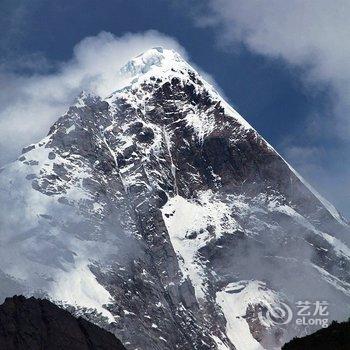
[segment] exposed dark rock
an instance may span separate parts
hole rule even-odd
[[[0,349],[3,350],[72,350],[126,350],[122,344],[114,335],[82,318],[75,318],[68,312],[58,307],[49,301],[44,299],[26,298],[22,296],[15,296],[11,298],[6,298],[5,302],[0,307]]]
[[[141,142],[151,142],[154,137],[154,133],[152,129],[150,128],[143,128],[141,132],[137,135],[137,139]]]
[[[22,154],[26,153],[35,148],[35,145],[31,145],[29,146],[28,146],[22,149]]]
[[[141,131],[143,127],[143,123],[141,122],[136,122],[131,125],[130,125],[129,129],[131,133],[135,133],[136,134],[140,132],[141,132]]]
[[[295,338],[283,346],[282,350],[350,350],[350,319],[346,322],[339,323],[335,321],[332,322],[329,327],[320,330],[314,333],[304,337],[300,338]]]

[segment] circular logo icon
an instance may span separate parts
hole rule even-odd
[[[284,325],[290,323],[293,317],[293,313],[290,307],[286,304],[282,302],[278,303],[280,304],[272,305],[265,305],[259,313],[258,316],[261,323],[268,324],[269,326],[274,325]]]

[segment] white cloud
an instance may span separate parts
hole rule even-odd
[[[272,58],[281,58],[292,65],[304,67],[303,79],[309,88],[316,89],[319,84],[329,84],[334,90],[333,100],[335,117],[334,121],[335,130],[338,136],[348,139],[350,132],[350,118],[348,117],[350,109],[349,97],[350,91],[350,47],[349,43],[350,31],[350,2],[346,0],[316,0],[312,1],[298,0],[285,1],[275,0],[209,0],[210,15],[196,20],[200,25],[217,27],[223,44],[232,44],[243,43],[253,52]]]
[[[345,148],[342,153],[337,150],[327,150],[322,147],[315,147],[311,146],[300,147],[291,145],[285,149],[285,156],[298,171],[307,179],[312,179],[321,193],[325,193],[328,200],[336,204],[349,219],[350,187],[350,168],[348,162],[344,161],[344,153],[349,152]]]
[[[244,42],[247,47],[254,52],[275,58],[282,58],[291,64],[300,65],[307,65],[309,69],[308,79],[315,79],[325,81],[330,81],[336,84],[350,80],[350,46],[348,42],[350,31],[350,2],[346,0],[316,0],[312,1],[298,0],[285,1],[275,0],[210,0],[211,16],[197,20],[204,25],[214,25],[220,27],[223,40],[230,43],[239,42]]]
[[[227,45],[234,45],[238,43],[244,43],[248,49],[256,53],[272,58],[281,58],[290,64],[303,67],[305,74],[302,78],[309,88],[316,89],[319,83],[330,84],[334,91],[334,125],[337,135],[348,139],[350,132],[350,120],[349,116],[350,108],[350,46],[348,42],[350,35],[350,2],[346,0],[316,0],[312,1],[298,0],[285,1],[275,0],[209,0],[209,13],[197,20],[197,24],[205,26],[215,26],[218,30],[218,34],[222,39],[221,43]]]
[[[15,158],[19,154],[22,147],[39,140],[47,133],[49,128],[67,108],[81,90],[92,91],[104,97],[114,90],[118,83],[118,78],[117,74],[120,67],[133,57],[152,47],[161,46],[174,49],[185,57],[186,53],[177,41],[156,31],[149,31],[144,33],[134,34],[128,34],[118,37],[106,32],[102,32],[96,36],[85,38],[74,47],[72,58],[68,61],[59,64],[55,73],[48,74],[38,73],[28,76],[21,76],[10,70],[14,67],[10,63],[0,66],[0,163],[3,164]],[[48,64],[43,57],[39,57],[36,63],[32,56],[28,64],[31,70],[37,72],[42,72],[41,65]],[[20,62],[21,66],[26,66],[25,62]]]
[[[349,41],[350,35],[350,0],[291,0],[287,1],[275,0],[208,0],[205,14],[196,18],[197,24],[202,26],[215,28],[221,44],[229,48],[236,48],[242,44],[252,52],[273,59],[282,59],[290,65],[302,68],[303,75],[300,77],[305,84],[305,92],[311,94],[320,87],[331,89],[331,105],[330,111],[319,112],[316,116],[309,116],[304,122],[304,140],[310,139],[310,145],[303,151],[309,156],[303,162],[296,155],[295,145],[289,143],[290,149],[281,149],[292,162],[298,159],[299,169],[306,169],[305,174],[313,183],[331,198],[333,193],[332,183],[339,182],[345,186],[349,183],[345,177],[350,171],[343,172],[334,178],[334,168],[328,170],[329,163],[341,164],[345,161],[337,155],[329,154],[327,162],[323,163],[320,154],[325,152],[317,152],[309,153],[312,142],[316,141],[321,142],[324,137],[333,137],[335,141],[350,152],[349,142],[350,128],[350,49]],[[319,180],[321,168],[323,179],[329,178],[329,187],[324,186],[325,180]],[[300,155],[301,148],[297,144]],[[344,208],[344,200],[340,205]],[[309,164],[315,162],[315,167]]]

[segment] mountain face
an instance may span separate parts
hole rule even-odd
[[[335,209],[315,192],[247,122],[225,102],[215,90],[175,52],[156,47],[133,59],[120,70],[121,87],[106,98],[82,93],[75,104],[51,128],[46,138],[27,147],[16,161],[2,169],[0,176],[1,233],[0,256],[0,294],[2,298],[17,293],[47,297],[77,315],[81,315],[113,332],[128,349],[213,349],[228,350],[275,349],[300,331],[295,323],[269,322],[259,316],[283,303],[293,308],[296,301],[328,301],[329,319],[345,319],[350,313],[350,228]]]
[[[75,319],[70,313],[58,307],[47,300],[31,298],[27,299],[22,296],[15,296],[5,300],[4,304],[0,305],[0,349],[5,350],[36,350],[40,349],[61,350],[125,350],[125,348],[115,336],[82,318]]]

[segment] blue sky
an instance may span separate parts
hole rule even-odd
[[[81,61],[76,45],[87,37],[95,37],[103,31],[113,35],[111,40],[117,42],[116,52],[126,58],[129,51],[133,53],[159,41],[185,50],[190,61],[212,77],[230,102],[319,192],[335,204],[346,216],[350,216],[349,146],[348,103],[345,93],[350,85],[350,64],[344,62],[349,58],[348,43],[345,39],[350,32],[346,17],[350,14],[350,7],[345,1],[337,0],[332,3],[321,0],[316,0],[309,5],[297,0],[286,2],[274,0],[268,1],[205,0],[201,1],[133,0],[77,0],[65,1],[27,0],[0,0],[0,79],[0,104],[0,144],[3,150],[0,156],[0,165],[15,158],[21,147],[42,137],[54,119],[44,116],[57,111],[52,108],[48,110],[44,102],[23,104],[25,99],[37,101],[43,81],[53,86],[68,68]],[[59,112],[70,99],[61,93],[52,102]],[[24,89],[39,89],[34,98]],[[125,40],[125,33],[140,33],[136,37],[130,34]],[[141,36],[151,29],[155,32]],[[81,52],[87,49],[85,43]]]

